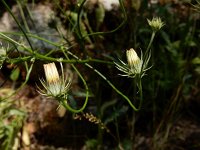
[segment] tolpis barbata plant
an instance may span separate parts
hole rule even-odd
[[[69,92],[71,84],[71,80],[72,81],[70,77],[66,78],[64,74],[63,67],[63,66],[60,60],[61,72],[61,77],[58,72],[58,71],[54,62],[46,64],[43,65],[45,74],[46,80],[42,79],[40,79],[40,81],[43,87],[43,89],[42,89],[38,87],[38,92],[42,95],[58,100],[59,104],[61,105],[73,113],[77,113],[82,112],[85,108],[87,104],[89,94],[87,85],[84,79],[80,73],[75,67],[73,64],[72,66],[77,73],[80,78],[85,86],[86,90],[86,94],[85,101],[82,107],[78,109],[72,108],[68,99]]]
[[[164,24],[159,17],[155,17],[151,20],[147,19],[147,21],[152,30],[152,35],[144,55],[144,57],[142,52],[141,50],[140,58],[134,49],[132,48],[126,51],[126,55],[127,63],[119,59],[119,62],[114,62],[116,66],[116,68],[122,72],[124,73],[119,75],[124,76],[126,76],[132,78],[134,78],[134,80],[138,88],[139,93],[140,97],[139,100],[140,100],[138,108],[133,104],[132,103],[129,98],[123,95],[122,95],[129,103],[132,108],[136,111],[140,110],[142,105],[143,99],[142,82],[142,78],[145,74],[146,76],[146,71],[150,69],[152,67],[148,65],[151,57],[151,52],[150,48],[154,39],[156,32],[161,29],[164,25]]]
[[[44,79],[40,79],[40,81],[44,88],[42,91],[42,89],[38,87],[39,88],[39,92],[40,94],[48,97],[52,97],[58,99],[63,98],[67,98],[67,94],[70,88],[71,83],[71,79],[69,79],[67,80],[64,75],[62,63],[60,63],[61,69],[61,71],[62,73],[60,77],[57,69],[55,63],[48,63],[43,65],[46,79],[46,82]]]
[[[129,103],[135,111],[137,111],[141,109],[142,103],[143,102],[142,81],[141,81],[143,76],[144,76],[146,71],[152,67],[148,67],[148,65],[151,55],[151,53],[147,53],[146,57],[144,59],[143,54],[141,50],[141,56],[139,57],[136,52],[132,47],[131,49],[127,50],[126,53],[127,63],[126,63],[121,60],[120,60],[119,64],[118,62],[114,62],[116,66],[116,68],[124,73],[125,74],[121,74],[121,76],[126,76],[131,78],[135,78],[135,81],[139,91],[140,96],[140,100],[138,108],[135,107],[129,99],[128,100]]]
[[[127,76],[133,78],[137,76],[141,77],[142,78],[145,74],[146,71],[152,67],[148,67],[148,64],[151,56],[150,52],[149,54],[144,60],[143,58],[143,54],[141,50],[141,56],[139,57],[136,52],[132,47],[131,49],[127,50],[126,53],[127,63],[126,63],[121,60],[120,60],[119,64],[118,62],[113,62],[116,64],[116,68],[123,72],[125,74],[120,74],[123,76]]]

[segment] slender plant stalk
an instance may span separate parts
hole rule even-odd
[[[20,14],[22,18],[26,31],[30,32],[29,27],[27,23],[26,18],[24,14],[23,8],[22,7],[21,0],[17,0],[17,3],[19,8]]]
[[[2,0],[3,5],[4,5],[9,13],[13,18],[22,32],[24,35],[32,50],[34,50],[30,41],[26,33],[23,28],[20,24],[17,19],[14,15],[11,10],[7,4],[4,0]]]
[[[31,63],[30,67],[26,66],[27,64],[27,62],[25,62],[25,65],[27,69],[26,68],[27,72],[26,77],[24,82],[22,83],[20,87],[15,90],[15,92],[14,92],[8,96],[3,99],[2,100],[2,101],[7,99],[11,97],[17,93],[18,91],[19,93],[19,90],[23,88],[26,84],[28,81],[30,77],[30,75],[32,71],[32,70],[35,60],[34,58],[31,59]]]
[[[83,6],[86,1],[87,0],[83,0],[81,4],[80,5],[78,13],[78,20],[77,18],[78,22],[78,30],[79,34],[83,39],[89,36],[99,35],[108,34],[115,32],[118,30],[126,23],[127,19],[127,15],[126,11],[124,7],[123,0],[119,0],[119,1],[122,11],[124,18],[122,22],[114,29],[110,31],[104,32],[98,32],[90,33],[86,35],[83,36],[81,32],[80,25],[80,20],[81,14],[83,7]]]
[[[84,65],[91,69],[95,72],[103,79],[118,93],[120,95],[127,101],[134,111],[139,111],[139,109],[134,106],[134,105],[129,98],[125,95],[112,84],[103,74],[91,66],[90,64],[86,63]],[[77,56],[68,51],[67,52],[75,58],[79,60],[80,60]]]
[[[86,93],[85,101],[83,105],[80,109],[75,109],[73,108],[69,105],[68,105],[67,101],[61,99],[60,102],[61,100],[61,105],[62,103],[64,107],[70,111],[74,113],[78,113],[83,111],[85,108],[88,102],[89,94],[89,89],[85,80],[81,74],[76,67],[72,64],[73,69],[74,69],[82,81],[85,87]],[[67,55],[64,51],[63,49],[63,52],[66,58],[69,59]]]
[[[154,31],[153,30],[150,41],[146,50],[146,54],[145,52],[144,59],[145,57],[148,53],[152,44],[155,37],[156,32]]]
[[[141,77],[139,77],[138,82],[138,87],[140,95],[140,101],[138,109],[140,110],[142,106],[143,102],[143,96],[142,85],[142,81]]]
[[[21,62],[24,61],[28,61],[32,58],[34,57],[35,59],[39,60],[54,61],[58,61],[58,60],[60,61],[59,58],[49,57],[47,55],[43,55],[35,51],[34,52],[30,49],[25,46],[26,45],[21,44],[4,34],[5,33],[0,32],[0,36],[4,37],[2,38],[12,43],[22,47],[28,52],[34,56],[26,56],[19,58],[14,58],[9,60],[10,62],[15,63]],[[74,60],[64,59],[60,62],[66,63],[80,63],[93,62],[100,63],[111,64],[112,66],[113,62],[106,61],[98,59],[94,59],[90,58],[89,59],[81,60],[76,60],[78,59]],[[51,42],[51,44],[54,44],[54,46],[60,47],[60,45],[56,44]],[[34,36],[37,37],[39,36]]]

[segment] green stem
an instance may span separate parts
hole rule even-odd
[[[6,8],[11,16],[12,16],[15,21],[20,29],[24,35],[26,39],[32,50],[33,50],[32,44],[31,43],[26,33],[23,28],[20,24],[17,19],[14,15],[11,10],[7,4],[4,0],[2,0],[3,3]]]
[[[117,27],[110,31],[104,32],[96,32],[85,35],[83,35],[82,36],[80,27],[79,23],[80,19],[80,15],[83,5],[84,4],[86,0],[82,0],[84,1],[81,3],[78,15],[78,31],[81,36],[82,39],[83,37],[83,39],[89,36],[100,35],[105,34],[109,34],[114,32],[121,28],[126,22],[127,20],[127,15],[125,10],[124,5],[122,1],[123,0],[119,0],[119,1],[122,11],[124,18],[123,20]]]
[[[61,99],[61,103],[65,108],[74,113],[78,113],[83,111],[85,108],[88,102],[89,93],[89,89],[85,80],[81,74],[76,67],[72,64],[73,69],[74,69],[82,81],[85,87],[86,92],[86,96],[85,101],[83,105],[80,109],[75,109],[69,106],[66,100]],[[64,51],[63,49],[63,52],[66,58],[69,59],[67,55]]]
[[[86,63],[85,64],[86,66],[91,69],[95,72],[103,79],[118,93],[120,95],[127,101],[134,111],[139,111],[139,109],[134,106],[130,99],[115,87],[103,74],[91,66],[90,64]],[[77,56],[68,51],[69,54],[71,55],[75,58],[80,60]]]
[[[77,60],[73,59],[67,60],[65,59],[61,60],[61,62],[66,63],[80,63],[95,62],[99,63],[114,64],[112,62],[104,61],[105,60],[94,59],[88,58],[90,59],[82,60]],[[57,61],[58,61],[59,58],[47,57],[47,56],[34,52],[36,53],[34,53],[36,58],[40,60]]]
[[[61,103],[64,108],[65,106],[65,108],[73,113],[77,113],[82,112],[85,108],[87,104],[88,100],[88,97],[85,101],[84,105],[79,109],[78,110],[73,108],[68,105],[67,101],[62,99],[63,100],[60,100]]]
[[[140,110],[142,106],[143,102],[143,97],[142,84],[141,77],[139,77],[138,82],[138,87],[140,95],[140,101],[138,109]]]
[[[22,18],[23,23],[26,30],[26,31],[30,32],[29,26],[28,26],[25,15],[24,16],[24,11],[22,7],[21,0],[17,0],[17,3],[19,8],[20,14]]]
[[[4,37],[2,38],[12,43],[22,47],[31,54],[34,55],[35,59],[50,61],[58,61],[58,58],[50,57],[41,54],[36,52],[36,51],[33,52],[32,50],[28,48],[24,45],[19,43],[16,41],[12,39],[6,35],[4,33],[0,32],[0,36]],[[89,58],[90,59],[82,60],[68,60],[64,59],[60,62],[67,63],[82,63],[93,62],[100,63],[111,64],[112,66],[113,62],[106,61],[102,60]],[[10,59],[9,61],[13,63],[15,63],[23,61],[27,61],[31,59],[33,57],[29,56],[25,56],[25,57]],[[55,46],[63,48],[59,45],[54,43],[50,43]],[[36,35],[35,37],[37,37]]]
[[[148,50],[149,51],[153,41],[155,37],[156,32],[154,31],[153,30],[150,41],[146,50],[146,53],[144,54],[148,54]]]
[[[44,38],[40,36],[30,33],[26,33],[27,36],[30,37],[43,41],[51,45],[58,47],[61,46],[59,44],[55,43]],[[25,35],[19,32],[0,32],[5,35],[5,34],[16,35],[20,36],[24,36]],[[44,34],[47,35],[51,36],[51,34]]]
[[[86,1],[87,0],[83,0],[79,7],[78,11],[77,20],[77,21],[78,34],[79,34],[81,41],[83,38],[83,36],[81,31],[80,22],[82,12],[84,4]]]
[[[0,31],[0,36],[4,37],[2,38],[12,43],[16,44],[20,46],[21,46],[23,45],[19,43],[7,36],[1,32]]]
[[[28,81],[30,77],[31,72],[34,64],[35,60],[33,57],[31,60],[31,64],[29,68],[28,67],[27,72],[25,80],[19,88],[16,89],[18,90],[14,90],[16,91],[12,93],[8,96],[6,97],[1,101],[6,100],[14,95],[18,92],[19,92],[19,90],[25,86]]]

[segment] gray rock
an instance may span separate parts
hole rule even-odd
[[[62,43],[63,41],[59,33],[64,34],[65,36],[66,32],[61,24],[61,21],[56,16],[50,5],[46,5],[38,4],[37,5],[27,4],[25,8],[24,7],[23,12],[20,12],[20,6],[16,5],[12,7],[12,11],[26,33],[29,33],[29,35],[35,35],[55,43]],[[17,24],[12,17],[8,12],[5,12],[0,20],[0,32],[17,32],[22,33],[20,29]],[[38,50],[42,52],[46,51],[47,50],[56,49],[56,47],[48,43],[36,38],[29,36],[30,41],[34,49]],[[29,45],[27,41],[23,35],[18,36],[20,35],[9,34],[10,37],[22,44],[22,43],[26,45],[26,46],[30,46]]]

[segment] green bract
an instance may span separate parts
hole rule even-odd
[[[116,66],[116,68],[126,74],[122,74],[122,76],[126,76],[134,78],[137,75],[139,75],[139,77],[143,77],[144,76],[146,71],[152,67],[148,67],[148,63],[150,59],[151,56],[149,52],[149,54],[146,58],[146,59],[143,60],[143,54],[141,50],[141,58],[139,58],[137,54],[133,48],[130,48],[132,49],[126,51],[127,63],[126,63],[121,60],[118,61],[120,62],[114,62]]]
[[[153,31],[157,31],[161,29],[164,25],[164,21],[163,23],[162,20],[158,17],[153,17],[153,19],[151,20],[147,19],[149,26],[151,26],[151,27]]]
[[[67,93],[69,91],[71,83],[71,80],[66,80],[64,76],[63,69],[63,67],[61,63],[60,62],[61,66],[62,74],[63,75],[59,76],[55,63],[50,63],[46,64],[43,64],[45,73],[46,81],[44,79],[40,79],[40,81],[44,88],[44,90],[39,89],[40,94],[50,97],[56,97],[54,98],[65,97],[66,99]]]

